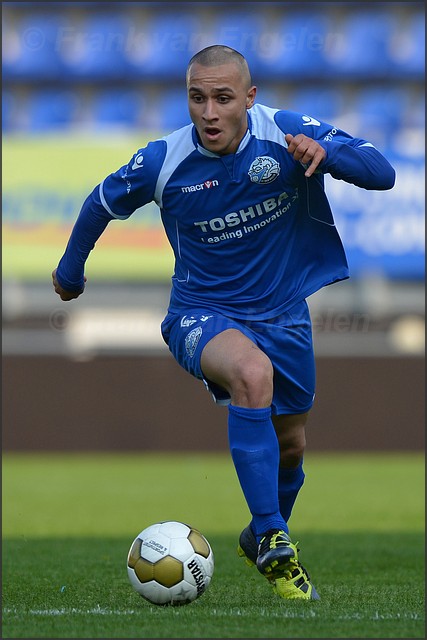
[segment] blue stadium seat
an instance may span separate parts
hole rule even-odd
[[[242,10],[227,12],[220,11],[211,25],[210,40],[209,44],[220,44],[229,46],[238,51],[247,59],[253,78],[255,84],[259,83],[262,69],[262,62],[260,55],[264,49],[268,49],[270,45],[269,39],[264,37],[265,31],[265,20],[262,12],[252,13],[249,2]]]
[[[115,127],[129,129],[133,129],[144,125],[144,121],[143,117],[145,106],[145,100],[141,91],[131,90],[125,88],[121,89],[102,90],[97,91],[93,98],[91,112],[94,128]]]
[[[426,112],[425,97],[425,86],[423,86],[414,89],[413,93],[411,93],[404,117],[404,123],[411,127],[425,129],[425,116]]]
[[[390,54],[392,61],[395,74],[405,78],[423,79],[425,72],[425,13],[417,12],[410,16],[407,23],[404,23],[403,28],[397,30],[396,36],[393,40],[390,50]]]
[[[336,46],[326,51],[328,64],[336,74],[346,78],[352,79],[378,78],[387,76],[393,72],[393,66],[390,54],[390,48],[392,39],[398,26],[397,19],[395,15],[384,10],[359,10],[355,13],[350,13],[345,19],[339,30],[339,41]]]
[[[345,98],[342,88],[337,88],[325,87],[323,84],[315,87],[295,89],[287,108],[291,110],[306,114],[331,124],[336,124],[336,119],[342,114],[345,104]]]
[[[188,62],[192,55],[205,46],[204,35],[199,17],[196,12],[190,13],[166,11],[163,15],[154,14],[144,22],[143,26],[138,26],[138,35],[126,51],[127,61],[132,68],[132,77],[145,78],[156,80],[181,80],[185,83],[185,74]]]
[[[80,25],[75,26],[64,40],[63,53],[63,59],[68,73],[72,78],[92,81],[114,79],[121,79],[130,72],[126,52],[128,48],[132,46],[132,40],[134,33],[131,18],[123,13],[88,14]]]
[[[66,15],[38,14],[30,15],[25,14],[14,24],[10,23],[5,25],[3,45],[3,79],[20,79],[29,80],[36,79],[49,80],[61,78],[65,70],[61,58],[61,50],[63,43],[63,34],[71,27]]]
[[[402,126],[405,115],[410,105],[410,96],[406,89],[394,86],[387,85],[379,87],[369,87],[361,90],[355,99],[354,106],[355,110],[359,117],[362,129],[383,131],[389,134]]]
[[[63,130],[71,127],[78,119],[81,107],[81,99],[78,94],[68,89],[48,89],[36,91],[28,100],[28,120],[27,127],[30,132],[45,132]]]
[[[301,80],[305,77],[320,77],[328,75],[328,68],[326,56],[327,48],[333,46],[333,26],[331,18],[326,14],[322,14],[310,11],[284,11],[284,15],[271,32],[268,39],[266,35],[263,35],[268,44],[259,50],[259,65],[262,77],[273,78],[279,78],[283,81],[290,79],[296,79]]]
[[[181,127],[190,124],[191,121],[188,110],[188,105],[185,87],[183,88],[172,88],[168,90],[164,90],[159,96],[156,101],[155,112],[152,117],[151,121],[153,127],[164,133],[168,133]]]
[[[255,103],[262,104],[268,107],[279,109],[287,109],[288,107],[283,96],[282,95],[282,91],[276,90],[272,87],[268,86],[264,83],[257,86],[257,92],[256,96]]]

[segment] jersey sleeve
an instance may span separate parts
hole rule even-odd
[[[374,190],[387,190],[393,188],[395,181],[395,170],[383,155],[369,141],[359,138],[355,138],[346,132],[334,126],[306,115],[282,110],[275,113],[275,119],[276,123],[284,134],[290,133],[295,136],[301,133],[316,140],[326,151],[326,157],[319,166],[316,173],[330,174],[334,178],[343,180],[362,188]]]
[[[323,173],[329,173],[333,177],[369,190],[389,190],[395,185],[395,170],[387,160],[369,141],[352,138],[345,142],[334,141],[319,141],[326,151],[327,155],[320,168]]]
[[[99,189],[96,187],[84,202],[73,228],[64,253],[58,265],[56,273],[56,277],[60,285],[67,291],[82,291],[84,288],[84,271],[85,263],[97,240],[102,234],[112,218],[102,205],[99,199]]]
[[[158,177],[166,155],[167,145],[166,140],[156,140],[136,152],[128,163],[115,172],[106,177],[99,187],[99,195],[101,203],[111,216],[118,219],[127,219],[137,209],[153,200]]]
[[[110,221],[114,219],[127,219],[135,210],[153,200],[158,177],[166,154],[166,141],[160,140],[148,144],[145,149],[141,149],[135,153],[129,163],[110,175],[99,185],[92,192],[85,200],[73,228],[65,251],[57,267],[56,277],[60,285],[67,291],[82,291],[84,287],[84,269],[87,258]]]

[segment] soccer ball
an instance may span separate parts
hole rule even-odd
[[[146,600],[157,605],[184,605],[192,602],[202,595],[210,584],[214,569],[214,558],[212,549],[208,541],[197,529],[178,521],[164,521],[152,525],[140,532],[131,545],[127,560],[127,570],[129,579],[134,589]]]

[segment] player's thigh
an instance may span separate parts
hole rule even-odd
[[[240,349],[249,342],[249,337],[242,335],[239,323],[231,319],[207,310],[189,309],[186,313],[178,314],[169,313],[166,317],[161,326],[162,335],[171,352],[179,364],[191,374],[197,378],[204,379],[208,377],[207,372],[202,369],[202,353],[203,355],[203,365],[216,379],[221,380],[226,377],[226,372],[230,365],[230,353],[236,353],[231,344],[237,344]],[[206,347],[213,342],[215,346],[206,350]],[[230,332],[235,339],[227,339]]]
[[[210,380],[226,389],[231,395],[234,402],[242,402],[242,397],[249,396],[254,402],[264,404],[271,399],[273,380],[273,369],[270,359],[255,343],[252,339],[243,333],[240,329],[232,328],[219,333],[206,344],[201,355],[201,367],[205,378]]]

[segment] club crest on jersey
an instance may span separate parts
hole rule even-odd
[[[280,172],[280,166],[277,161],[269,156],[259,156],[254,160],[250,166],[248,173],[251,181],[258,184],[266,184],[270,183],[276,179]]]
[[[185,339],[185,348],[187,353],[190,358],[192,358],[195,352],[196,348],[198,344],[203,331],[201,327],[196,327],[188,333]]]

